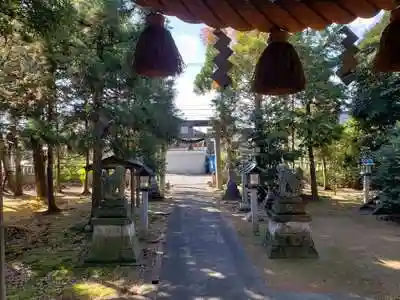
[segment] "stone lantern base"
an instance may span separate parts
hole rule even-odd
[[[134,221],[129,217],[127,199],[110,199],[102,201],[96,215],[92,220],[93,229],[92,240],[85,263],[114,263],[118,264],[129,263],[136,263],[140,252]]]
[[[272,206],[272,209],[268,213],[269,219],[265,239],[265,245],[267,249],[268,258],[317,258],[318,254],[315,248],[311,233],[311,225],[310,227],[311,218],[305,211],[305,204],[300,197],[291,197],[289,198],[277,199]]]
[[[93,232],[91,244],[85,263],[114,263],[118,264],[123,263],[135,263],[137,262],[140,251],[134,223],[128,218],[93,218],[92,222],[93,226]]]

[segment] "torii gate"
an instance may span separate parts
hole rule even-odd
[[[222,168],[221,163],[222,165],[221,158],[221,136],[218,122],[216,123],[209,120],[182,120],[182,127],[187,127],[188,131],[187,136],[193,136],[193,127],[214,127],[215,130],[214,135],[215,142],[214,142],[216,162],[216,189],[222,189]]]

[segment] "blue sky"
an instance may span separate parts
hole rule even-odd
[[[211,95],[198,96],[193,93],[193,82],[197,73],[200,71],[205,58],[205,48],[200,39],[200,32],[204,25],[195,25],[185,23],[174,17],[170,18],[172,29],[171,31],[177,46],[187,66],[185,73],[178,78],[176,87],[178,93],[175,101],[177,106],[184,114],[187,119],[206,119],[212,115],[212,110],[210,106]],[[369,27],[376,23],[380,15],[370,19],[358,19],[350,24],[350,27],[360,38]]]

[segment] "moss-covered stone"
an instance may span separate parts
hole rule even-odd
[[[288,220],[287,222],[276,221],[273,217],[269,220],[265,238],[265,245],[267,249],[268,258],[314,258],[318,257],[311,234],[310,223],[308,222],[293,220],[289,214],[287,214]],[[310,216],[305,214],[306,218]]]
[[[106,218],[108,219],[97,218],[93,225],[94,227],[92,240],[85,263],[136,263],[140,252],[139,245],[135,230],[134,223],[125,221],[127,219],[118,219]],[[103,224],[108,222],[108,224]]]

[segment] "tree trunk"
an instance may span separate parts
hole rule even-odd
[[[101,200],[102,195],[101,194],[101,174],[102,166],[101,168],[102,152],[102,144],[101,137],[96,135],[93,150],[93,157],[92,190],[92,199],[91,218],[93,217],[97,208],[98,207]],[[99,128],[100,124],[96,123],[95,127]]]
[[[48,208],[47,212],[50,213],[55,213],[60,211],[60,210],[57,206],[55,200],[54,190],[53,175],[53,152],[54,150],[53,143],[52,141],[46,145],[48,146],[47,154],[47,192]],[[54,104],[52,103],[53,99],[49,99],[48,104],[48,124],[52,124],[54,116],[53,115],[53,106]]]
[[[58,193],[62,193],[61,178],[61,168],[60,161],[61,149],[59,144],[58,142],[55,149],[56,151],[56,189]],[[57,135],[59,135],[59,119],[57,110],[57,106],[55,105],[56,110],[54,112],[54,116],[56,120],[55,119],[56,131]]]
[[[88,171],[85,171],[85,175],[83,184],[83,188],[82,195],[86,195],[84,196],[90,195],[89,186],[89,182]],[[90,163],[90,150],[88,149],[86,149],[85,158],[85,166],[88,166]]]
[[[61,178],[61,172],[60,157],[61,153],[60,152],[60,147],[58,144],[56,147],[56,188],[58,193],[62,193]]]
[[[15,153],[14,159],[15,167],[15,187],[14,196],[18,197],[23,195],[23,177],[21,164],[22,156],[21,150],[18,144],[19,141],[16,138]]]
[[[312,200],[318,200],[318,193],[317,180],[316,173],[315,160],[312,146],[308,146],[308,155],[310,166],[309,164],[310,175],[310,179]]]
[[[311,192],[311,197],[313,201],[317,201],[318,199],[318,191],[317,182],[316,171],[314,154],[312,145],[310,140],[308,140],[308,144],[307,148],[308,152],[310,176]],[[311,115],[311,104],[309,101],[306,105],[306,113],[308,116]],[[308,139],[310,139],[309,136]]]
[[[18,118],[14,117],[12,119],[12,124],[10,128],[11,133],[12,145],[12,152],[14,153],[13,158],[14,158],[15,172],[15,179],[14,184],[15,182],[14,196],[18,197],[23,195],[23,177],[21,164],[22,156],[20,145],[18,137],[17,126],[18,122]]]
[[[166,152],[167,146],[164,144],[162,144],[161,147],[161,154],[162,162],[163,166],[162,171],[160,175],[159,181],[159,185],[160,193],[161,197],[164,197],[165,195],[166,174]]]
[[[261,104],[263,99],[262,95],[258,94],[255,94],[255,99],[254,106],[255,104],[254,113],[254,121],[255,131],[257,132],[261,132],[263,124],[262,125]],[[259,145],[257,145],[259,148],[260,154],[264,153],[264,148],[262,144],[260,142],[262,141],[258,141]],[[262,165],[261,159],[261,155],[257,155],[256,157],[256,161],[259,166]]]
[[[41,143],[37,140],[31,137],[31,141],[33,153],[33,159],[35,175],[35,182],[36,188],[37,198],[42,199],[46,198],[46,193],[47,189],[46,178],[44,163],[44,155]]]
[[[233,168],[233,153],[231,144],[231,140],[229,139],[225,139],[226,156],[226,169],[228,173],[228,179],[229,177],[229,170]]]
[[[4,224],[3,201],[3,184],[2,186],[3,179],[2,164],[0,160],[0,299],[5,300],[6,298],[6,280],[5,276],[6,272],[5,267],[6,267],[5,252],[5,228]],[[0,153],[1,152],[4,153],[4,148],[0,148]],[[0,147],[5,146],[4,145],[0,146]]]
[[[322,155],[322,164],[323,180],[323,186],[324,190],[330,190],[330,187],[328,181],[327,172],[327,168],[326,157],[323,153]]]
[[[95,116],[94,122],[93,127],[94,125],[95,133],[93,147],[93,156],[92,191],[92,202],[91,213],[90,217],[89,224],[91,224],[91,219],[93,218],[101,200],[102,194],[102,190],[101,186],[102,182],[101,176],[102,168],[102,162],[103,146],[102,137],[104,129],[101,120],[101,115],[102,98],[104,87],[103,77],[98,77],[95,83],[92,98],[92,103]],[[100,61],[104,61],[104,44],[103,37],[100,33],[97,37],[96,46],[96,53]]]
[[[10,154],[11,152],[9,147],[7,147],[6,143],[3,137],[4,136],[0,136],[0,140],[1,146],[4,150],[1,152],[1,156],[0,159],[2,160],[4,169],[4,176],[2,184],[4,185],[2,187],[4,191],[7,187],[14,193],[15,191],[15,186],[14,175],[11,167],[10,158]]]
[[[102,165],[101,163],[102,159],[103,145],[102,141],[103,125],[100,118],[100,108],[101,104],[100,93],[96,92],[93,96],[93,102],[95,114],[97,119],[94,124],[95,132],[95,137],[93,147],[93,153],[92,188],[92,200],[91,215],[91,219],[93,218],[101,200],[102,195],[101,192],[101,179]]]

